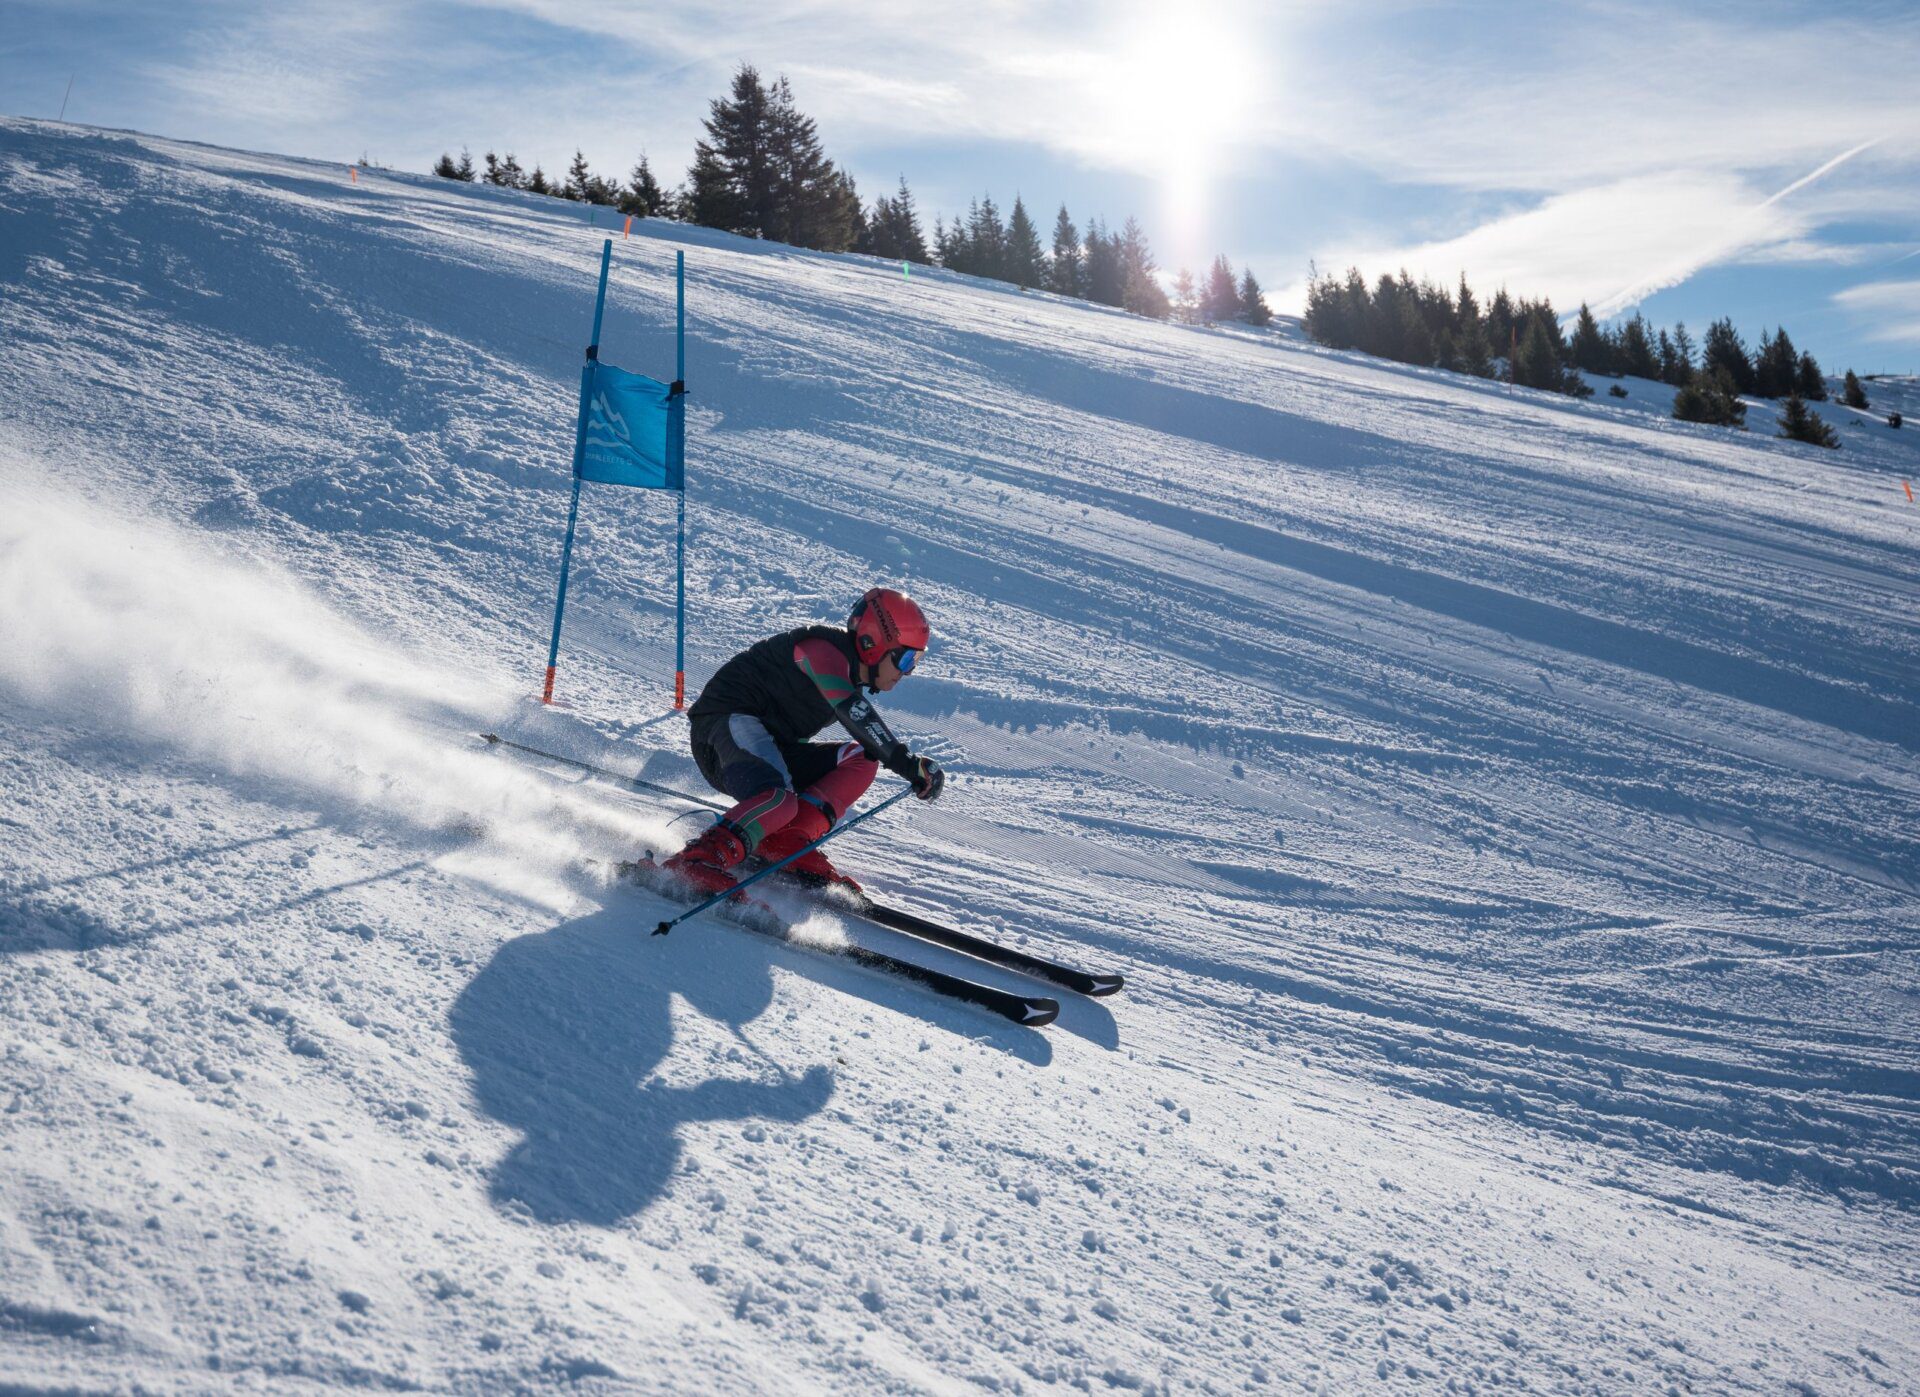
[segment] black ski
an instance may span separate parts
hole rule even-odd
[[[786,880],[789,886],[800,885],[822,895],[822,900],[835,910],[858,915],[872,922],[1093,997],[1115,994],[1124,986],[1123,976],[1088,972],[1018,950],[930,920],[915,913],[877,903],[864,894],[845,889],[826,891],[823,885],[808,885],[798,877]],[[568,766],[711,809],[722,808],[699,796],[489,733],[477,734],[486,743]],[[1017,1022],[1045,1022],[1049,1020],[1025,1020],[1009,1013]]]
[[[821,887],[822,900],[835,909],[850,912],[882,926],[952,949],[1004,968],[1013,969],[1093,998],[1117,993],[1125,985],[1122,975],[1093,973],[1035,955],[941,924],[912,912],[878,903],[863,893],[841,888],[830,892]]]
[[[772,909],[749,897],[741,908],[722,903],[728,921],[799,949],[837,956],[872,970],[920,985],[943,996],[988,1010],[1017,1024],[1038,1027],[1055,1021],[1061,1008],[1055,999],[1009,992],[850,943],[842,946],[815,946],[793,940]],[[619,865],[618,872],[648,890],[681,901],[693,900],[659,873],[659,868],[650,860]]]

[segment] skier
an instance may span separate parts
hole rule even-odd
[[[775,863],[819,838],[865,793],[881,765],[909,781],[920,800],[936,800],[944,786],[944,773],[934,761],[914,754],[890,730],[865,694],[890,691],[914,671],[931,635],[922,609],[898,590],[875,587],[863,594],[843,628],[809,625],[765,638],[730,659],[713,675],[689,712],[692,754],[707,782],[739,803],[662,866],[705,893],[723,892],[735,883],[732,871],[751,854]],[[821,849],[813,849],[782,871],[808,883],[860,885],[834,868]],[[848,743],[814,742],[809,739],[836,720],[853,737]]]

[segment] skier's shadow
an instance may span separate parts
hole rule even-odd
[[[1050,1062],[1051,1049],[1042,1033],[988,1019],[967,1007],[942,1004],[913,988],[790,949],[734,927],[689,925],[664,938],[648,934],[658,909],[647,900],[614,895],[608,907],[543,933],[526,935],[504,944],[453,1004],[450,1026],[481,1109],[523,1136],[491,1172],[493,1202],[545,1222],[579,1221],[609,1227],[647,1208],[663,1193],[680,1164],[682,1125],[735,1118],[795,1122],[823,1109],[834,1092],[833,1072],[819,1064],[796,1076],[740,1045],[710,1048],[703,1060],[667,1061],[675,1043],[669,996],[679,994],[698,1012],[738,1030],[766,1011],[772,1002],[774,962],[891,1008],[933,1019],[1034,1063]]]

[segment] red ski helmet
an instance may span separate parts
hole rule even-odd
[[[930,626],[916,602],[897,590],[875,587],[866,592],[852,610],[846,625],[861,661],[877,666],[887,655],[900,648],[924,651],[930,639]]]

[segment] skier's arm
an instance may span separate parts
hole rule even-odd
[[[923,799],[934,799],[943,787],[945,775],[932,760],[913,755],[855,683],[842,653],[828,642],[810,638],[795,645],[794,662],[811,678],[832,708],[838,721],[871,758],[911,783]]]

